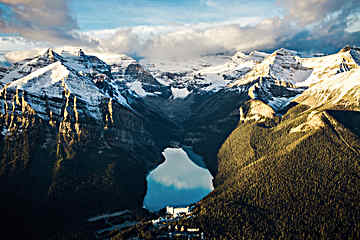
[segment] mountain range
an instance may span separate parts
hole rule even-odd
[[[184,61],[171,61],[164,59],[136,61],[124,55],[110,58],[100,54],[89,55],[80,49],[69,48],[42,50],[0,67],[0,137],[1,160],[0,165],[1,209],[8,221],[7,226],[15,233],[20,228],[26,236],[46,238],[59,231],[74,231],[82,220],[106,211],[142,208],[146,189],[146,175],[164,161],[163,150],[168,147],[192,146],[194,152],[202,156],[214,179],[215,190],[196,205],[196,216],[185,224],[200,226],[214,239],[268,239],[328,238],[359,239],[360,199],[360,168],[360,48],[346,47],[334,55],[302,58],[299,53],[282,48],[270,54],[256,51],[244,53],[210,55]]]

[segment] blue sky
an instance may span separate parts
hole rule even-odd
[[[273,0],[256,0],[252,1],[230,0],[172,0],[138,0],[134,1],[122,0],[76,0],[71,2],[70,7],[73,14],[77,19],[80,29],[84,31],[144,25],[190,24],[199,23],[205,23],[231,21],[247,17],[257,17],[261,18],[270,17],[279,14],[280,11]]]

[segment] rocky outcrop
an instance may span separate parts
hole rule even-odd
[[[140,87],[147,93],[153,94],[160,95],[165,98],[167,98],[171,96],[171,92],[170,88],[159,83],[152,75],[152,74],[145,70],[140,64],[136,63],[132,64],[129,64],[124,73],[125,74],[125,78],[128,78],[128,81],[132,82],[133,81],[139,81],[141,85],[137,87],[140,88]]]

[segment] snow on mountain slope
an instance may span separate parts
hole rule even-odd
[[[286,49],[279,49],[269,56],[261,63],[256,65],[253,70],[248,73],[230,85],[231,86],[237,86],[247,84],[251,82],[255,81],[260,78],[270,78],[276,81],[286,85],[293,86],[298,83],[306,80],[310,75],[312,71],[311,69],[304,66],[302,64],[299,57],[297,57],[295,53]]]
[[[303,82],[298,84],[300,86],[308,86],[313,83],[330,78],[335,75],[342,72],[347,71],[354,68],[359,68],[360,64],[360,58],[359,49],[355,48],[346,47],[337,53],[323,57],[309,58],[304,58],[300,60],[303,66],[309,68],[313,69],[312,75]]]
[[[207,67],[217,65],[221,65],[228,61],[230,57],[221,55],[223,56],[205,56],[197,58],[185,59],[144,59],[139,62],[144,66],[144,68],[152,74],[161,84],[172,87],[179,88],[187,88],[191,91],[192,88],[201,88],[205,86],[207,87],[212,85],[212,79],[205,79],[199,72],[199,70]],[[222,79],[221,76],[217,78]],[[220,83],[223,85],[224,83]]]
[[[247,91],[250,98],[261,100],[278,112],[285,107],[305,90],[310,84],[318,82],[335,81],[333,77],[342,73],[359,67],[360,59],[359,49],[348,47],[335,54],[329,56],[310,58],[299,58],[296,53],[290,50],[280,49],[271,54],[254,51],[248,54],[237,52],[232,56],[220,54],[189,59],[144,59],[139,61],[145,65],[141,65],[133,59],[125,55],[98,53],[103,59],[93,56],[86,55],[83,51],[73,47],[63,47],[58,49],[60,54],[55,51],[46,51],[38,56],[17,62],[7,69],[3,68],[0,78],[3,85],[16,81],[7,87],[22,88],[26,87],[29,91],[39,88],[43,91],[53,85],[60,84],[61,80],[50,76],[60,76],[69,81],[68,85],[79,80],[85,89],[89,89],[87,94],[82,93],[78,85],[73,84],[72,91],[86,101],[90,103],[96,101],[88,96],[99,94],[103,97],[110,97],[117,101],[124,106],[130,108],[122,94],[126,92],[135,97],[155,97],[160,96],[166,99],[170,97],[184,99],[189,95],[204,92],[216,92],[224,88]],[[53,79],[48,82],[41,82],[43,78]],[[19,54],[24,56],[29,54]],[[89,94],[94,89],[94,93]]]
[[[281,49],[276,51],[262,62],[256,65],[252,71],[228,86],[235,88],[241,88],[244,86],[251,86],[248,90],[249,96],[254,99],[260,99],[270,106],[276,111],[279,111],[285,107],[292,101],[316,107],[321,105],[344,106],[356,109],[360,106],[360,90],[359,86],[360,82],[360,49],[355,47],[346,47],[335,54],[327,56],[311,58],[300,58],[293,52],[285,49]],[[304,92],[307,87],[308,89]]]
[[[50,49],[48,49],[35,57],[26,59],[15,63],[8,69],[8,74],[2,79],[1,80],[2,83],[8,83],[10,82],[26,76],[27,75],[39,69],[47,66],[57,61],[65,62],[64,58],[56,53]]]
[[[190,94],[192,93],[186,89],[188,88],[181,88],[183,89],[175,88],[172,87],[171,89],[173,97],[174,98],[185,98]]]
[[[87,55],[91,55],[97,57],[109,65],[119,64],[120,65],[124,65],[136,62],[134,59],[124,54],[120,54],[107,52],[103,52],[98,50],[85,47],[82,47],[83,51],[87,53]],[[44,53],[48,48],[32,48],[28,50],[20,50],[10,51],[4,52],[4,58],[8,61],[13,63],[22,61],[29,58],[33,58],[40,55]],[[79,51],[79,47],[67,46],[60,47],[56,47],[52,49],[56,52],[63,56],[77,56]]]
[[[68,69],[59,62],[54,63],[49,65],[45,67],[33,72],[25,77],[15,81],[9,83],[6,87],[11,89],[12,87],[20,89],[25,89],[29,92],[37,93],[39,90],[42,91],[47,88],[48,88],[57,83],[64,80],[65,78],[69,77],[70,73]],[[51,88],[48,90],[52,90]],[[61,97],[61,95],[58,96]]]
[[[196,72],[203,75],[212,74],[220,74],[225,75],[224,78],[230,80],[232,80],[241,76],[248,72],[257,64],[262,62],[267,54],[259,52],[252,52],[248,55],[244,53],[239,51],[234,54],[229,60],[223,64],[206,67]],[[231,76],[231,73],[235,73],[234,76]]]
[[[160,95],[167,96],[171,93],[170,88],[191,92],[208,91],[215,92],[222,89],[231,82],[249,72],[254,66],[262,61],[268,54],[254,51],[249,54],[238,52],[232,56],[224,54],[219,54],[187,59],[144,59],[140,61],[144,67],[144,70],[138,70],[146,75],[151,75],[157,80],[150,84],[142,81],[138,82],[133,82],[139,80],[137,74],[127,74],[128,67],[132,65],[137,64],[135,60],[125,55],[99,52],[98,51],[84,48],[86,51],[97,57],[107,64],[111,66],[110,72],[115,80],[113,83],[121,90],[129,89],[138,97],[142,97]],[[9,82],[23,77],[37,69],[26,59],[31,59],[42,54],[46,49],[33,49],[26,51],[11,52],[6,54],[6,58],[17,63],[16,70],[7,75],[3,82]],[[90,67],[78,61],[79,49],[75,47],[66,46],[64,47],[55,48],[54,52],[58,52],[63,64],[70,68],[75,70],[81,74],[91,75]],[[163,90],[167,85],[168,89]]]
[[[43,93],[50,97],[56,97],[61,98],[64,90],[68,91],[82,99],[91,105],[98,104],[101,97],[105,97],[105,95],[97,88],[95,84],[88,79],[77,76],[73,73],[65,66],[60,62],[56,62],[46,67],[40,69],[22,78],[15,81],[9,83],[6,87],[7,89],[11,88],[24,90],[30,93],[36,94]]]
[[[250,71],[253,67],[264,59],[267,54],[259,52],[253,52],[248,55],[238,51],[235,55],[219,54],[199,57],[185,60],[181,59],[144,59],[140,61],[145,67],[161,84],[180,89],[187,88],[188,92],[195,89],[198,91],[215,92],[223,88],[234,80]]]
[[[152,96],[156,95],[154,93],[150,93],[146,91],[143,87],[141,82],[139,81],[132,81],[134,82],[130,82],[126,83],[126,86],[138,96],[141,97]]]
[[[303,92],[305,88],[297,88],[296,83],[305,81],[312,71],[312,69],[302,66],[300,59],[296,54],[296,52],[284,49],[279,49],[272,54],[267,56],[262,62],[258,63],[247,73],[228,85],[227,87],[234,89],[246,89],[250,98],[261,100],[273,108],[277,112],[279,112],[290,103],[292,99]]]
[[[360,69],[356,68],[349,71],[337,74],[325,79],[322,79],[318,82],[312,85],[298,97],[293,101],[313,107],[316,107],[324,105],[333,106],[341,106],[349,108],[355,110],[360,111]]]
[[[101,103],[110,101],[114,101],[131,110],[131,108],[113,81],[113,77],[111,74],[111,67],[96,57],[87,55],[80,49],[77,56],[65,54],[63,55],[58,54],[49,48],[46,52],[39,56],[16,63],[11,67],[9,73],[4,76],[0,81],[4,87],[1,94],[6,97],[7,92],[12,92],[19,98],[18,92],[23,92],[34,96],[27,99],[28,104],[42,117],[46,118],[47,108],[46,104],[38,101],[38,98],[47,98],[55,102],[50,107],[50,111],[57,115],[61,114],[62,108],[57,102],[64,97],[69,101],[71,96],[76,106],[76,101],[86,107],[86,114],[96,119],[102,119],[102,115],[100,107]]]

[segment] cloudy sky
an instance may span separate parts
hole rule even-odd
[[[310,52],[334,52],[346,45],[360,45],[360,0],[339,1],[335,0],[254,0],[250,1],[240,0],[88,0],[0,0],[0,36],[21,36],[28,40],[45,42],[54,45],[84,45],[102,50],[139,56],[150,57],[202,55],[223,51],[244,50],[271,50],[281,47]]]

